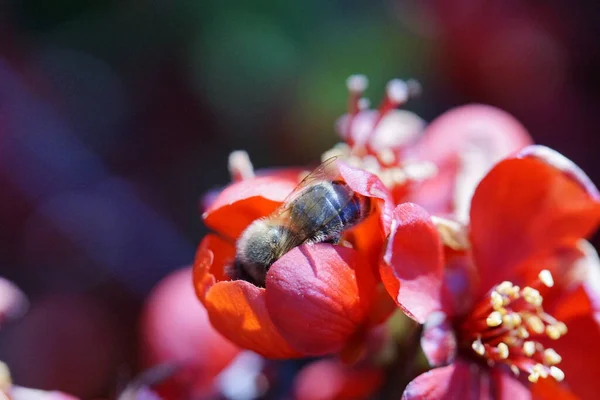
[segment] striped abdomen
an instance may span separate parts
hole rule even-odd
[[[314,185],[304,190],[290,205],[290,214],[291,222],[290,227],[296,235],[306,238],[302,241],[323,242],[338,242],[342,231],[351,227],[362,221],[370,213],[370,199],[354,193],[346,183],[336,181],[332,182],[325,181]]]

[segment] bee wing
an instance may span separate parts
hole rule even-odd
[[[298,197],[298,195],[302,193],[314,183],[322,181],[336,181],[339,177],[339,172],[336,167],[335,162],[338,157],[331,157],[324,162],[304,178],[275,213],[274,217],[291,228],[295,235],[291,235],[283,242],[282,247],[288,250],[306,241],[311,238],[311,232],[305,228],[312,222],[308,219],[291,218],[291,206]],[[311,203],[307,204],[304,210],[304,215],[317,215],[319,211],[331,206],[327,197],[322,196],[314,199]],[[337,216],[333,212],[331,217],[321,221],[321,227],[325,226]],[[337,211],[339,212],[344,209],[350,200],[346,199],[340,203]]]
[[[280,207],[274,212],[273,217],[275,218],[284,217],[289,208],[289,206],[298,196],[306,188],[315,182],[324,180],[329,181],[336,180],[340,175],[335,163],[338,158],[339,157],[335,156],[326,160],[306,176],[294,189],[286,198]]]

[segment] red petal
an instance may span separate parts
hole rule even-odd
[[[586,315],[562,321],[568,326],[568,333],[558,340],[546,343],[547,346],[555,349],[562,358],[562,362],[557,366],[565,372],[565,381],[562,383],[566,384],[570,391],[582,399],[592,399],[596,398],[600,392],[600,382],[596,364],[600,358],[600,326],[599,321],[591,315]]]
[[[275,210],[293,190],[299,182],[286,176],[276,176],[266,176],[242,181],[232,184],[223,190],[203,215],[204,222],[211,229],[229,238],[234,239],[254,220],[266,216]]]
[[[529,385],[525,385],[510,372],[506,369],[494,368],[492,371],[492,380],[493,382],[492,391],[494,391],[492,398],[498,400],[525,400],[531,398],[531,390],[529,389]]]
[[[271,320],[265,304],[265,289],[257,287],[245,281],[218,282],[207,291],[204,303],[212,324],[224,336],[241,347],[251,350],[268,358],[289,358],[301,356],[300,354],[292,349],[279,333]]]
[[[352,167],[338,160],[337,166],[342,177],[351,189],[362,195],[376,200],[379,205],[379,209],[381,222],[381,228],[385,235],[389,234],[389,229],[392,218],[393,203],[388,190],[378,177],[361,169]]]
[[[421,339],[421,345],[424,353],[428,361],[431,366],[438,366],[445,365],[451,362],[456,355],[457,345],[456,338],[454,334],[454,329],[444,313],[441,312],[431,313],[424,326],[424,330]]]
[[[437,368],[423,374],[414,379],[407,387],[402,397],[403,400],[419,400],[423,399],[440,400],[453,400],[457,399],[468,400],[490,399],[489,376],[483,373],[481,367],[460,360],[445,367]]]
[[[393,215],[394,220],[383,260],[380,267],[381,277],[388,291],[402,309],[412,318],[423,324],[428,315],[433,311],[441,309],[441,292],[443,273],[443,249],[440,237],[428,213],[421,207],[411,203],[404,203],[395,208]]]
[[[462,197],[456,195],[455,190],[463,192],[468,198],[481,176],[496,162],[532,142],[526,130],[514,117],[499,109],[485,105],[472,104],[455,108],[439,116],[428,126],[415,151],[417,158],[435,163],[439,170],[438,175],[424,182],[410,194],[409,200],[423,206],[432,213],[441,214],[454,212],[456,206],[462,208]],[[477,152],[477,163],[485,163],[476,167],[461,164],[469,160],[463,156]],[[455,187],[459,182],[462,187]],[[458,212],[464,213],[463,209]]]
[[[472,200],[471,211],[471,227],[470,236],[475,260],[481,275],[481,293],[503,280],[511,280],[520,264],[533,256],[549,252],[569,240],[574,241],[590,234],[595,230],[600,220],[600,205],[593,190],[589,190],[582,181],[573,177],[583,174],[576,166],[557,153],[547,150],[563,163],[558,167],[531,155],[531,149],[524,158],[506,159],[493,168],[479,185]],[[565,173],[567,167],[576,172]]]
[[[433,161],[440,165],[462,153],[475,143],[489,152],[488,157],[493,162],[500,159],[525,146],[530,145],[532,141],[526,129],[511,115],[497,108],[491,106],[478,104],[472,104],[454,108],[446,112],[437,118],[428,125],[419,143],[419,153],[422,159]]]
[[[213,234],[209,234],[204,237],[199,246],[194,260],[193,271],[193,281],[197,296],[201,299],[203,299],[207,290],[217,281],[229,280],[225,272],[226,267],[231,264],[235,256],[235,248],[233,244]]]
[[[553,378],[540,379],[535,385],[531,385],[532,398],[536,400],[579,400],[580,398],[573,394],[564,384],[556,382]],[[514,396],[511,400],[516,398]]]
[[[317,361],[310,364],[301,370],[295,380],[294,386],[295,398],[298,400],[329,400],[362,399],[367,398],[381,385],[383,376],[382,371],[374,368],[353,368],[338,361],[325,359]]]
[[[273,264],[268,273],[266,285],[266,304],[274,323],[289,343],[295,348],[307,354],[318,355],[339,351],[354,335],[368,316],[367,312],[374,296],[375,283],[369,269],[364,267],[362,257],[352,249],[325,244],[299,246],[289,252]]]

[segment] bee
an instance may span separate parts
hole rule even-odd
[[[339,243],[343,232],[364,220],[372,212],[372,203],[370,199],[355,192],[341,179],[335,166],[336,156],[327,160],[300,182],[279,208],[266,217],[253,221],[241,234],[236,244],[236,257],[230,271],[231,278],[245,280],[261,287],[265,286],[266,274],[273,263],[293,248],[306,243],[318,243],[325,242],[335,244]]]

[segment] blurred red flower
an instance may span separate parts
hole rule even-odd
[[[588,177],[567,158],[543,146],[530,146],[515,156],[501,161],[480,182],[472,199],[469,226],[461,228],[459,224],[432,219],[425,210],[413,204],[402,204],[396,208],[390,236],[381,269],[382,278],[390,294],[407,314],[422,323],[426,321],[422,345],[430,364],[434,366],[449,364],[421,375],[411,382],[405,391],[404,398],[529,398],[533,396],[565,399],[567,395],[593,399],[600,389],[594,368],[585,364],[586,359],[594,362],[600,355],[597,344],[600,339],[600,326],[596,320],[599,294],[598,265],[585,261],[582,240],[596,229],[600,221],[600,196]]]
[[[379,179],[367,172],[338,163],[339,175],[356,193],[372,198],[378,209],[363,222],[347,232],[343,239],[351,244],[352,248],[328,244],[302,245],[293,249],[275,262],[268,271],[264,288],[243,280],[232,280],[227,273],[235,258],[235,242],[247,226],[255,220],[269,215],[281,204],[297,185],[299,180],[283,174],[265,175],[236,182],[222,191],[203,215],[205,224],[218,234],[208,234],[200,244],[194,263],[194,282],[197,295],[205,306],[213,326],[226,337],[240,346],[270,358],[285,358],[332,353],[343,351],[353,357],[367,326],[378,322],[381,315],[373,309],[380,298],[377,288],[377,268],[391,213],[391,206],[387,191]]]
[[[363,399],[367,398],[377,390],[383,382],[385,372],[380,368],[360,366],[350,366],[336,359],[323,359],[311,363],[302,369],[295,379],[294,390],[296,400],[340,400]]]
[[[348,84],[350,95],[348,113],[340,118],[337,125],[338,132],[344,141],[325,154],[324,158],[334,155],[341,155],[352,165],[365,169],[378,175],[391,192],[395,205],[409,201],[421,205],[432,213],[456,214],[459,220],[466,214],[472,193],[478,182],[495,163],[510,154],[532,143],[531,139],[525,128],[510,114],[491,106],[474,104],[454,108],[438,117],[428,125],[414,113],[396,107],[403,105],[418,88],[416,83],[411,81],[406,82],[396,79],[389,82],[386,88],[386,94],[378,110],[369,109],[362,96],[367,84],[366,76],[357,75],[349,77]]]
[[[142,366],[148,368],[163,364],[173,365],[173,373],[154,387],[161,396],[171,399],[180,398],[195,398],[207,396],[215,391],[214,379],[236,356],[240,350],[216,331],[210,324],[207,314],[202,305],[198,303],[192,284],[192,268],[184,268],[170,274],[155,287],[147,300],[143,311],[140,329]]]

